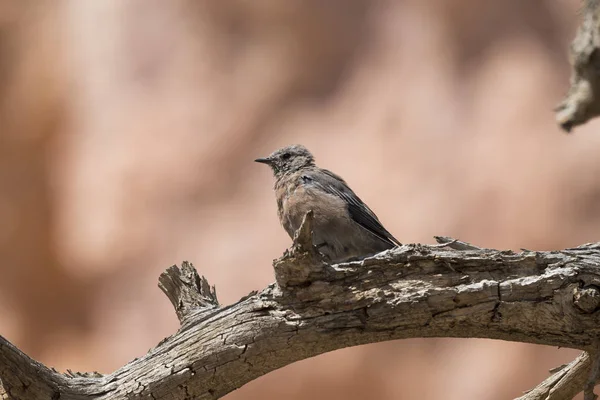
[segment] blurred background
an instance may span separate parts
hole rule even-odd
[[[302,143],[313,151],[319,164],[342,175],[400,241],[433,243],[432,235],[448,235],[483,246],[504,249],[557,249],[600,240],[600,124],[594,120],[567,137],[555,125],[553,109],[569,86],[568,47],[578,24],[579,0],[434,0],[261,0],[255,1],[123,0],[0,0],[0,333],[31,356],[56,369],[109,372],[144,353],[179,327],[173,308],[157,286],[158,275],[168,266],[189,259],[215,286],[224,305],[274,281],[271,263],[291,242],[277,221],[270,170],[251,161],[285,144]],[[288,366],[261,378],[228,395],[226,399],[509,399],[543,381],[550,368],[571,360],[578,351],[487,340],[430,339],[397,341],[341,350]]]

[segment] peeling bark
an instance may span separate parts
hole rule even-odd
[[[307,216],[293,247],[274,263],[277,282],[258,293],[252,293],[233,305],[219,307],[214,293],[204,278],[200,279],[190,263],[170,268],[160,276],[160,286],[174,305],[182,324],[180,330],[144,355],[110,374],[60,374],[32,360],[4,339],[0,337],[0,359],[1,399],[126,399],[134,397],[157,399],[216,399],[273,370],[303,359],[344,347],[396,339],[423,337],[489,338],[574,348],[585,350],[581,357],[556,372],[539,386],[523,396],[523,400],[569,398],[598,380],[588,353],[596,354],[600,312],[600,244],[590,244],[567,250],[551,252],[522,251],[518,253],[480,248],[448,238],[437,238],[439,245],[406,245],[357,261],[328,266],[310,243],[310,216]]]

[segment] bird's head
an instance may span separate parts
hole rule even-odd
[[[267,157],[255,159],[255,162],[263,163],[269,165],[272,169],[276,177],[281,176],[287,173],[293,173],[305,167],[315,165],[313,156],[303,145],[291,145],[277,150]]]

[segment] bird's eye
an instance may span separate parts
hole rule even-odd
[[[290,159],[291,155],[290,153],[285,153],[282,155],[282,159],[285,160],[286,160]]]

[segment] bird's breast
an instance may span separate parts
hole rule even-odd
[[[294,232],[299,228],[304,217],[309,211],[313,211],[314,217],[315,230],[319,230],[336,226],[342,227],[350,222],[347,205],[342,199],[338,197],[325,192],[311,185],[300,185],[289,185],[286,192],[282,197],[280,213],[280,218],[284,227],[292,237]]]

